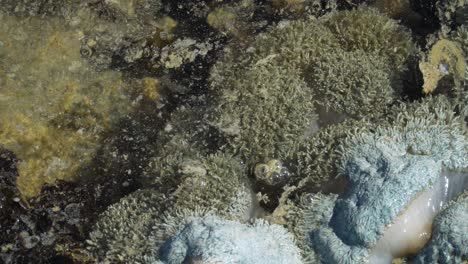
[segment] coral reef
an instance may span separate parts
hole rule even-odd
[[[468,37],[466,0],[330,0],[220,0],[197,1],[175,0],[0,0],[0,261],[4,263],[349,263],[466,262],[466,219],[468,146]]]
[[[468,252],[466,246],[466,242],[468,239],[468,224],[466,220],[468,209],[468,193],[466,190],[457,200],[451,203],[438,215],[434,221],[431,239],[422,251],[418,255],[413,263],[462,263],[468,261]]]
[[[404,224],[413,222],[411,216],[399,216],[414,198],[419,196],[421,191],[431,189],[433,185],[437,186],[437,181],[444,170],[464,169],[467,163],[467,139],[466,126],[454,114],[451,105],[436,107],[430,99],[427,104],[422,104],[413,116],[411,111],[398,115],[389,126],[381,126],[372,133],[362,133],[346,139],[341,148],[342,161],[341,174],[346,175],[349,181],[349,187],[344,196],[336,201],[329,223],[317,228],[311,232],[311,245],[324,263],[358,263],[368,260],[385,263],[405,254],[411,249],[416,250],[420,249],[426,241],[405,244],[382,241],[390,231],[384,229],[391,223],[398,227],[400,217],[404,217]],[[441,200],[445,203],[458,193],[446,193]],[[380,243],[389,243],[382,252]],[[420,237],[419,231],[415,228],[416,236]],[[435,107],[435,112],[429,111],[430,107]],[[410,235],[405,241],[412,241]],[[438,195],[435,190],[430,195]],[[425,217],[428,221],[432,221],[431,217]],[[458,185],[458,181],[454,180],[453,184]],[[411,214],[410,207],[407,212]]]
[[[325,112],[344,110],[341,114],[354,117],[377,115],[375,105],[387,105],[391,103],[398,93],[398,87],[402,84],[394,84],[392,88],[392,78],[388,67],[388,63],[382,60],[380,55],[364,52],[359,50],[350,52],[345,51],[326,54],[322,55],[317,61],[310,64],[310,70],[305,71],[308,84],[314,88],[318,98],[326,98],[326,100],[317,100],[318,105],[325,108]],[[343,91],[343,89],[349,89],[349,91]]]
[[[271,159],[283,160],[292,151],[294,142],[304,136],[317,121],[315,106],[331,101],[335,104],[333,109],[326,109],[330,112],[334,111],[341,115],[358,113],[363,115],[371,109],[376,114],[385,104],[394,100],[399,91],[399,73],[390,73],[387,63],[402,72],[405,68],[405,63],[417,50],[410,36],[402,26],[371,9],[358,9],[358,10],[338,12],[321,20],[314,19],[294,21],[280,24],[252,40],[247,49],[247,53],[238,54],[235,46],[225,49],[224,57],[214,65],[210,76],[212,90],[216,93],[219,113],[212,124],[225,134],[229,144],[248,161],[247,165],[252,166],[258,162],[263,163]],[[342,74],[343,69],[357,78],[349,78],[349,74]],[[368,57],[363,52],[375,54]],[[328,64],[325,59],[321,62],[321,58],[329,58]],[[374,71],[376,66],[380,71]],[[367,30],[370,26],[373,30]]]
[[[333,213],[333,209],[337,196],[335,195],[325,195],[320,193],[314,194],[305,193],[298,197],[297,201],[289,200],[288,201],[287,205],[282,205],[281,209],[285,211],[284,219],[289,231],[293,234],[296,240],[296,243],[300,249],[303,257],[304,263],[309,264],[316,263],[320,263],[319,256],[314,251],[310,239],[310,233],[312,230],[328,223]]]
[[[293,237],[284,229],[280,226],[268,224],[260,221],[250,226],[241,224],[233,221],[223,220],[214,216],[206,216],[208,217],[191,219],[185,227],[166,242],[161,249],[161,260],[165,263],[181,263],[185,261],[194,263],[198,261],[212,263],[302,263],[299,251],[296,247],[293,241]]]
[[[339,165],[336,161],[340,159],[340,155],[337,151],[342,142],[348,137],[351,132],[357,133],[357,131],[363,132],[368,131],[376,126],[367,120],[354,120],[350,119],[338,124],[334,124],[321,129],[316,133],[301,141],[295,148],[291,156],[287,157],[284,162],[291,172],[292,177],[289,183],[296,186],[302,192],[315,192],[319,190],[328,191],[340,192],[340,187],[335,178],[337,177]]]
[[[163,212],[172,205],[171,199],[155,190],[140,190],[123,198],[117,203],[111,206],[100,216],[91,233],[88,241],[89,249],[101,259],[101,261],[111,263],[127,261],[143,252],[153,245],[147,243],[147,239],[151,232],[155,221],[161,216]]]

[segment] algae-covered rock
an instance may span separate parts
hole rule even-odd
[[[295,18],[301,17],[312,16],[317,17],[317,18],[337,9],[338,5],[336,0],[327,1],[321,0],[269,0],[273,8],[277,15]]]
[[[1,105],[1,117],[0,141],[3,146],[15,152],[21,162],[18,168],[19,172],[18,185],[24,197],[31,197],[37,194],[44,183],[53,183],[55,179],[70,180],[77,176],[77,170],[91,160],[103,135],[107,131],[124,115],[132,110],[132,90],[123,78],[121,73],[110,71],[95,72],[80,55],[80,45],[81,31],[68,26],[59,18],[51,18],[43,19],[38,17],[18,18],[1,13],[2,22],[0,36],[2,46],[0,70],[2,90],[0,95]]]
[[[411,0],[415,10],[421,13],[428,22],[440,28],[441,26],[444,31],[449,31],[461,25],[466,25],[468,21],[468,2],[464,0]]]
[[[257,5],[253,0],[241,0],[223,4],[213,9],[206,17],[206,22],[212,27],[216,29],[225,35],[231,36],[237,39],[241,40],[246,38],[265,25],[267,21],[255,21],[255,13],[259,7]]]
[[[65,17],[78,8],[79,4],[83,1],[77,0],[59,0],[55,1],[47,0],[0,0],[0,9],[9,13],[12,14],[24,16],[58,16]]]
[[[423,75],[424,80],[423,91],[426,94],[434,92],[438,86],[440,86],[439,82],[444,78],[449,78],[453,80],[451,83],[452,89],[454,93],[461,89],[461,83],[465,77],[465,72],[468,66],[466,56],[463,48],[466,43],[444,38],[437,41],[431,48],[425,61],[420,62],[419,67]],[[443,87],[439,89],[445,88]]]

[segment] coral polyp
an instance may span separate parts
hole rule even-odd
[[[311,245],[324,263],[358,263],[364,261],[375,263],[390,263],[393,259],[409,253],[416,253],[423,247],[429,236],[424,239],[421,235],[431,231],[426,226],[431,224],[435,215],[442,209],[442,205],[465,190],[466,177],[464,173],[446,173],[446,170],[453,171],[465,170],[467,162],[467,138],[466,127],[452,111],[449,104],[447,108],[435,106],[435,113],[428,111],[427,105],[432,105],[430,99],[412,114],[399,116],[389,127],[382,126],[372,133],[362,133],[346,139],[342,147],[342,162],[341,173],[347,177],[349,184],[347,191],[336,202],[328,223],[311,231]],[[411,226],[416,216],[425,219],[417,223],[417,228]],[[346,261],[345,256],[353,256]],[[434,206],[427,207],[428,202]]]

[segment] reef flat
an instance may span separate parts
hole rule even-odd
[[[468,1],[464,0],[189,0],[0,0],[0,263],[22,263],[241,263],[343,263],[468,263],[467,214],[468,168]]]

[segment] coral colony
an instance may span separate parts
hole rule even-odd
[[[237,0],[231,1],[133,0],[0,0],[0,263],[115,263],[164,264],[188,263],[259,264],[313,264],[468,263],[468,0]]]

